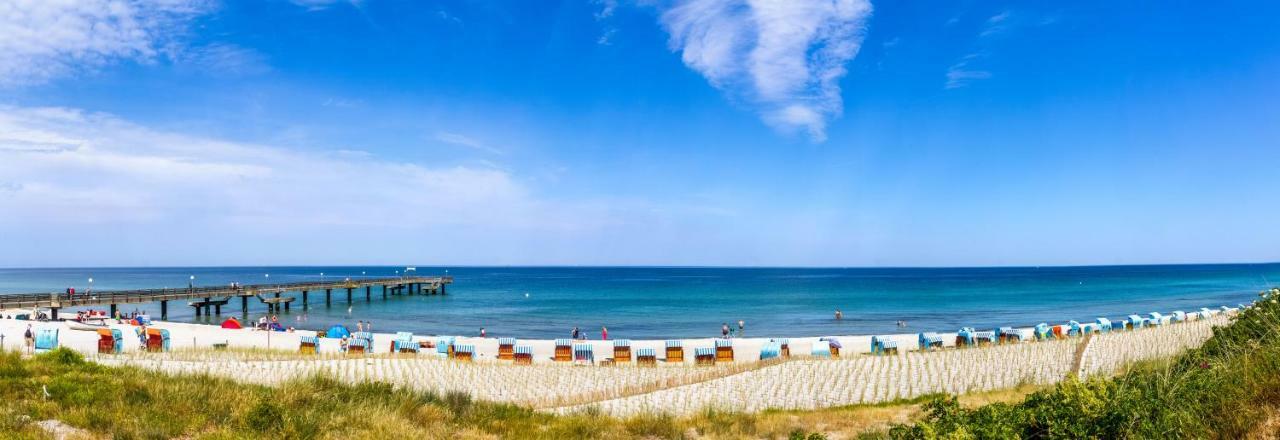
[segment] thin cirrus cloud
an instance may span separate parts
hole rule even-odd
[[[477,139],[462,134],[447,132],[437,132],[434,137],[437,141],[456,146],[468,148],[494,154],[503,154],[503,151]]]
[[[839,81],[847,74],[845,65],[856,56],[862,45],[868,20],[872,14],[872,5],[867,0],[815,0],[793,1],[763,0],[683,0],[672,5],[661,12],[661,24],[669,32],[671,49],[680,52],[684,64],[701,74],[714,86],[755,109],[766,123],[782,132],[804,131],[814,143],[826,140],[826,122],[841,115],[843,108]]]

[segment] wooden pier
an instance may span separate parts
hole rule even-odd
[[[326,305],[331,305],[333,291],[345,292],[345,302],[353,302],[353,292],[362,289],[366,302],[372,299],[373,287],[379,286],[384,300],[388,295],[445,294],[447,285],[453,282],[452,276],[413,276],[409,277],[349,279],[332,282],[308,282],[273,284],[213,286],[194,286],[186,288],[147,289],[85,292],[72,295],[65,293],[0,294],[0,309],[48,308],[51,312],[51,318],[57,319],[59,309],[71,307],[96,306],[109,305],[110,316],[114,316],[118,305],[160,302],[160,320],[167,319],[169,301],[188,301],[187,305],[195,309],[196,316],[220,314],[222,308],[238,297],[243,311],[247,313],[251,297],[267,305],[269,312],[276,312],[281,306],[287,311],[291,304],[300,298],[303,307],[309,306],[309,294],[323,292]],[[300,297],[280,296],[289,292],[299,292]]]

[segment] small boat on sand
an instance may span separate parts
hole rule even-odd
[[[109,329],[104,320],[86,320],[84,321],[66,321],[68,328],[72,330],[89,331],[96,331],[100,329]]]

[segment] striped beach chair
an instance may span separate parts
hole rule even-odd
[[[453,351],[453,359],[461,361],[470,361],[474,360],[475,354],[475,347],[471,344],[454,344]]]
[[[977,345],[973,334],[976,330],[971,327],[962,327],[957,333],[955,342],[955,346],[959,348],[962,347]]]
[[[717,339],[714,343],[717,362],[734,362],[734,353],[732,340],[728,339]]]
[[[997,339],[996,335],[994,331],[977,331],[972,333],[973,339],[977,346],[993,345],[996,343]]]
[[[886,344],[891,341],[888,336],[883,336],[877,335],[871,337],[870,348],[871,355],[881,355],[886,354]]]
[[[1131,330],[1135,330],[1143,328],[1146,324],[1146,320],[1140,316],[1135,314],[1131,314],[1125,322],[1125,328]]]
[[[116,329],[111,329],[103,328],[96,331],[99,336],[97,347],[98,353],[105,354],[118,354],[122,352],[123,344],[122,334],[120,330]]]
[[[761,347],[759,359],[762,360],[775,359],[780,357],[780,344],[775,341],[770,341]]]
[[[453,356],[453,346],[456,340],[456,337],[438,337],[436,343],[436,351],[438,356],[445,358],[449,358]]]
[[[669,363],[672,362],[684,362],[684,354],[682,342],[678,340],[667,340],[665,343],[665,361]]]
[[[418,353],[420,345],[413,339],[413,334],[410,332],[398,332],[391,344],[391,352],[396,353]]]
[[[694,349],[695,359],[695,365],[714,365],[716,362],[716,351],[714,347],[698,347]]]
[[[1170,317],[1170,321],[1174,323],[1184,322],[1187,321],[1187,316],[1184,311],[1178,310],[1180,311],[1173,311]]]
[[[56,349],[59,345],[59,329],[53,328],[48,328],[46,329],[40,329],[36,330],[35,335],[34,348],[36,353],[42,353]]]
[[[1165,316],[1158,312],[1149,313],[1148,323],[1153,326],[1162,326],[1166,324],[1170,321],[1170,318]]]
[[[613,341],[613,361],[617,363],[630,363],[632,354],[631,351],[631,341],[628,339],[617,339]]]
[[[170,342],[168,329],[147,328],[146,333],[146,343],[145,347],[147,351],[156,352],[165,352],[169,350]]]
[[[590,365],[594,363],[594,351],[591,344],[572,344],[573,359],[574,363]]]
[[[1036,340],[1045,340],[1051,338],[1052,336],[1050,328],[1046,323],[1039,323],[1034,328],[1034,336]]]
[[[515,338],[506,338],[498,338],[498,360],[514,360],[514,349],[517,342]]]
[[[888,339],[887,340],[883,340],[881,344],[882,348],[882,354],[887,355],[897,355],[899,351],[898,348],[898,343],[896,340]]]
[[[789,338],[782,338],[777,340],[779,345],[779,353],[780,357],[785,358],[790,358],[790,343]]]
[[[315,336],[303,336],[300,338],[299,353],[304,354],[316,354],[318,351],[318,338]]]
[[[1011,340],[1014,336],[1015,330],[1011,327],[1005,326],[1007,327],[1000,327],[996,329],[997,336],[1000,343],[1020,342],[1021,338],[1019,337],[1016,339]]]
[[[1112,329],[1112,324],[1110,320],[1106,318],[1098,317],[1095,322],[1098,326],[1100,333],[1109,333]]]
[[[352,338],[348,340],[346,350],[347,355],[362,355],[369,352],[366,340],[364,339]]]
[[[829,342],[822,340],[818,340],[813,343],[811,347],[811,351],[810,355],[813,357],[824,358],[831,358],[832,355]]]
[[[636,351],[637,366],[656,366],[657,357],[656,356],[656,350],[652,348],[641,348]]]
[[[919,350],[928,351],[935,348],[940,349],[944,346],[942,337],[936,333],[932,332],[923,332],[918,335]]]
[[[1072,320],[1067,324],[1067,329],[1066,336],[1083,336],[1083,330],[1081,325],[1078,321]]]
[[[573,342],[569,339],[555,339],[555,345],[553,359],[556,362],[569,362],[573,360]]]
[[[1005,343],[1015,343],[1027,341],[1033,339],[1034,330],[1011,328],[1013,327],[1003,327],[1000,329],[1001,335],[1001,340]]]
[[[533,351],[531,346],[514,346],[512,355],[514,363],[518,365],[531,365],[533,358]]]
[[[371,332],[354,332],[351,337],[353,339],[360,339],[364,341],[364,348],[367,353],[374,353],[374,345],[373,336]]]

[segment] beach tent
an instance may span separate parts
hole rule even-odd
[[[233,318],[229,318],[221,323],[221,328],[228,329],[240,329],[243,327],[240,323],[236,318],[232,317]]]
[[[341,325],[333,325],[326,331],[325,336],[328,338],[340,338],[349,337],[351,334],[347,328]]]

